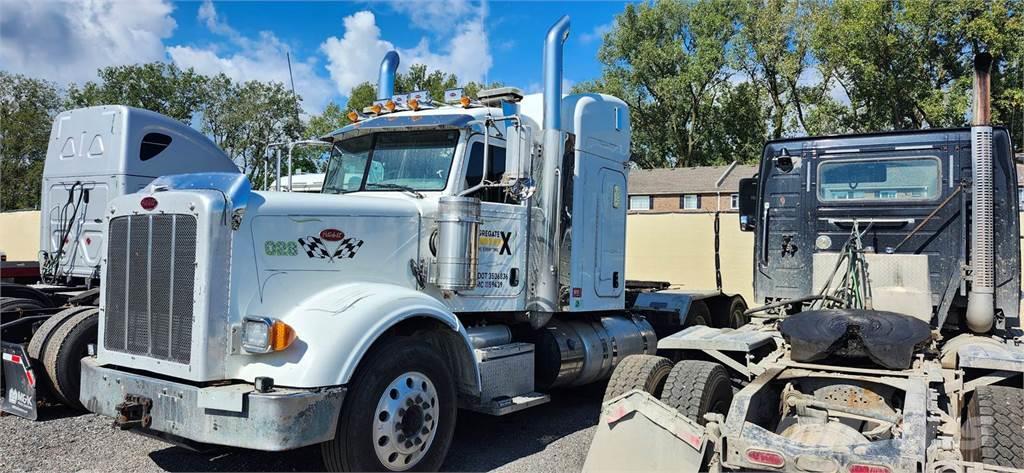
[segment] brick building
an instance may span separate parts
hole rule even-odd
[[[740,179],[754,176],[757,171],[756,165],[735,165],[635,170],[629,172],[629,209],[631,213],[675,213],[698,212],[736,212],[738,202],[738,185]]]

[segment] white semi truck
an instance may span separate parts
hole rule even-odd
[[[0,284],[0,321],[4,374],[0,398],[2,411],[35,419],[37,398],[62,403],[79,409],[79,359],[87,353],[88,344],[96,344],[101,261],[106,251],[106,224],[104,218],[108,204],[115,197],[139,191],[160,175],[205,171],[238,172],[231,160],[205,136],[181,122],[147,110],[113,105],[82,108],[63,112],[55,118],[48,141],[42,181],[38,262],[0,262],[3,280]]]
[[[458,408],[500,415],[548,402],[551,389],[602,380],[626,355],[655,353],[658,332],[670,333],[692,322],[738,326],[746,306],[738,296],[650,291],[628,294],[624,271],[627,164],[630,154],[629,110],[621,100],[601,94],[562,95],[562,53],[570,21],[565,16],[550,29],[545,42],[544,94],[525,97],[511,87],[481,92],[476,101],[453,89],[439,105],[424,93],[392,95],[398,54],[391,52],[382,61],[377,102],[351,124],[323,138],[333,146],[322,194],[253,192],[245,176],[220,172],[160,177],[141,192],[112,200],[103,217],[108,228],[96,356],[83,359],[81,401],[92,411],[116,418],[117,425],[180,440],[276,451],[321,443],[325,465],[331,470],[433,470],[440,467],[450,445]]]

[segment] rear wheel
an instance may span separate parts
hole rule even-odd
[[[377,345],[364,358],[351,381],[349,393],[344,402],[335,438],[320,445],[325,466],[331,471],[435,471],[439,469],[448,451],[454,430],[457,410],[454,379],[444,358],[430,344],[408,337],[393,337]]]
[[[693,301],[690,306],[684,326],[687,327],[698,325],[711,326],[711,316],[710,311],[706,303],[702,301]]]
[[[55,331],[72,317],[77,314],[95,308],[87,306],[78,306],[68,308],[49,317],[33,334],[27,348],[27,353],[33,366],[34,371],[41,374],[47,372],[43,358],[44,347],[50,339]],[[52,375],[48,374],[45,376],[38,376],[39,383],[44,385],[48,395],[55,396],[55,388],[51,386],[49,380]]]
[[[655,396],[660,396],[665,380],[672,368],[672,362],[668,359],[660,356],[648,355],[630,355],[625,358],[617,365],[612,374],[606,389],[603,401],[607,402],[612,399],[635,389],[639,389]]]
[[[738,328],[746,324],[750,319],[744,314],[748,308],[742,298],[738,297],[734,297],[729,301],[727,326],[726,324],[725,327],[730,328]]]
[[[965,459],[969,461],[1014,468],[1024,468],[1024,389],[1008,386],[981,386],[976,389],[967,404],[961,440],[961,449]]]
[[[88,355],[88,344],[97,344],[98,322],[98,308],[93,307],[88,310],[77,313],[69,318],[57,328],[43,347],[42,358],[44,366],[54,392],[66,405],[79,410],[85,409],[79,398],[81,377],[81,359]]]
[[[670,406],[675,408],[681,413],[701,425],[706,425],[704,414],[711,413],[727,414],[732,401],[733,395],[730,378],[727,371],[722,365],[712,362],[696,360],[683,360],[676,364],[670,371],[661,394],[661,401]]]
[[[5,297],[0,300],[0,322],[4,324],[18,320],[22,318],[37,315],[44,309],[48,307],[42,302],[36,299],[15,297]],[[10,328],[6,329],[3,335],[3,340],[12,343],[25,343],[31,338],[31,322],[26,321],[17,324]]]

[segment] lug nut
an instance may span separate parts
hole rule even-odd
[[[411,448],[413,446],[413,442],[409,441],[406,441],[404,445],[407,448]]]
[[[429,429],[427,427],[423,427],[422,431],[421,429],[421,434],[425,435],[429,433]]]
[[[419,404],[423,403],[423,400],[421,396],[417,394],[415,402]]]
[[[425,420],[427,421],[431,421],[432,419],[432,415],[428,413],[428,414],[425,415]]]
[[[410,398],[406,400],[406,405],[411,407],[414,403],[412,399]]]
[[[403,416],[406,412],[404,408],[400,408],[398,411],[398,416],[399,418]]]
[[[421,439],[418,437],[414,439],[415,446],[416,445],[420,445],[422,443],[422,439]]]

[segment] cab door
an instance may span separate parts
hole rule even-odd
[[[622,172],[602,167],[599,172],[602,192],[596,197],[597,233],[596,252],[595,256],[596,266],[595,291],[599,297],[617,297],[621,295],[624,287],[623,273],[625,260],[624,256],[626,215],[623,192],[625,188],[625,177]]]

